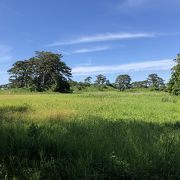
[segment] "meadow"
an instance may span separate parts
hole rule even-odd
[[[86,92],[78,94],[38,93],[12,92],[0,91],[0,179],[57,179],[126,179],[130,180],[153,179],[180,179],[180,97],[175,97],[163,92]]]

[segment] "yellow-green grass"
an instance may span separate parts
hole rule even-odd
[[[30,94],[8,94],[0,95],[0,178],[33,179],[114,179],[179,179],[180,173],[180,98],[172,96],[167,93],[151,92],[87,92],[79,94],[42,94],[38,93]]]
[[[104,92],[98,92],[94,93],[72,94],[50,94],[8,95],[0,95],[0,108],[11,107],[27,107],[27,111],[23,113],[21,112],[13,112],[12,114],[8,113],[9,116],[13,115],[16,120],[16,115],[21,117],[26,120],[36,121],[41,123],[40,119],[44,122],[47,118],[51,118],[55,117],[59,118],[63,117],[63,119],[66,118],[76,119],[77,118],[83,120],[87,119],[92,116],[114,121],[125,120],[125,121],[134,120],[149,122],[160,123],[174,123],[180,120],[180,98],[171,96],[166,93],[138,93]]]

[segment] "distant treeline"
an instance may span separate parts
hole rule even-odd
[[[118,75],[114,83],[110,83],[110,81],[104,75],[100,74],[96,76],[96,79],[93,83],[92,81],[92,77],[90,76],[86,77],[83,82],[69,81],[71,87],[74,87],[78,89],[78,90],[82,90],[86,88],[87,87],[93,86],[99,88],[97,89],[102,90],[108,87],[108,86],[119,90],[122,91],[133,88],[151,88],[149,89],[154,90],[163,91],[167,89],[163,79],[156,74],[150,74],[146,80],[142,81],[137,81],[133,82],[131,81],[131,77],[127,74]]]
[[[7,70],[11,77],[9,79],[10,83],[6,85],[1,85],[0,88],[27,88],[33,91],[45,91],[50,90],[56,92],[71,92],[75,89],[82,90],[88,87],[93,86],[101,90],[105,88],[110,87],[123,91],[132,88],[149,88],[152,90],[164,91],[168,91],[176,95],[180,95],[180,54],[175,60],[177,64],[172,68],[172,75],[170,80],[168,84],[165,84],[163,79],[156,74],[150,74],[146,80],[140,81],[132,82],[131,77],[127,74],[117,75],[115,82],[111,83],[107,78],[107,77],[101,74],[97,75],[95,82],[92,82],[92,77],[90,76],[86,77],[83,82],[77,82],[72,80],[71,68],[67,66],[65,62],[62,61],[62,54],[55,54],[51,52],[40,51],[42,52],[37,51],[34,57],[26,60],[21,60],[14,63],[11,69]]]

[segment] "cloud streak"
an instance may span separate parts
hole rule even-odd
[[[127,39],[144,38],[151,38],[157,36],[153,33],[107,33],[103,34],[99,34],[90,36],[86,36],[78,38],[73,40],[61,42],[62,41],[59,41],[46,45],[48,47],[54,47],[64,45],[71,45],[75,44],[90,43],[97,42],[110,41],[114,41]]]
[[[110,48],[112,47],[104,46],[97,46],[99,47],[85,48],[79,49],[69,52],[65,52],[64,50],[64,54],[68,55],[75,54],[79,54],[90,53],[103,51],[112,49]]]
[[[74,76],[78,76],[98,74],[106,74],[123,73],[134,72],[143,71],[160,70],[169,70],[174,66],[175,62],[171,59],[166,59],[164,60],[150,61],[135,63],[124,64],[120,65],[102,66],[94,66],[84,67],[82,66],[73,68],[72,71],[72,72]]]
[[[111,49],[110,47],[94,47],[92,48],[87,48],[76,50],[72,53],[77,54],[87,53],[94,52],[103,51]]]

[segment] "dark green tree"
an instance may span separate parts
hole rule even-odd
[[[165,84],[163,79],[156,74],[151,74],[148,76],[148,80],[147,78],[149,88],[151,88],[153,90],[164,90],[165,88]]]
[[[172,69],[172,74],[170,80],[168,84],[168,91],[173,94],[176,95],[180,95],[180,54],[178,54],[177,59],[175,59],[176,64]]]
[[[106,82],[105,82],[107,86],[112,86],[112,85],[108,79],[107,78]]]
[[[123,75],[121,75],[117,76],[115,83],[117,88],[121,91],[123,91],[130,88],[131,86],[131,77],[129,75],[125,74]]]
[[[50,52],[40,51],[42,52],[37,51],[36,56],[24,61],[19,61],[14,64],[12,68],[8,71],[10,75],[10,81],[13,85],[13,86],[22,88],[23,87],[27,88],[32,88],[39,91],[50,90],[62,92],[67,92],[70,88],[69,89],[68,79],[70,79],[71,75],[71,70],[62,60],[61,62],[62,56],[61,54],[55,54]]]
[[[30,83],[32,79],[32,72],[30,66],[30,64],[28,60],[23,60],[25,61],[18,61],[12,65],[14,66],[9,70],[8,71],[11,75],[9,79],[12,84],[13,87],[18,87],[22,88],[23,87],[27,87],[25,88],[29,87]]]
[[[92,77],[90,76],[89,76],[85,78],[84,81],[85,85],[90,86],[91,84]]]
[[[106,80],[107,80],[105,76],[101,74],[100,74],[96,76],[96,81],[94,82],[98,85],[105,85],[106,84]]]

